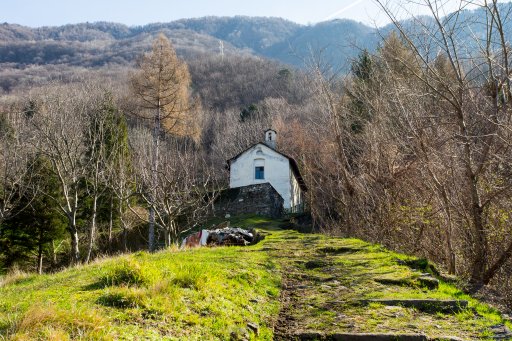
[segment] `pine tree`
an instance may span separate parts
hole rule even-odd
[[[43,271],[43,259],[45,250],[47,250],[52,242],[66,237],[67,219],[59,210],[54,201],[45,195],[28,196],[24,194],[17,203],[19,213],[7,220],[0,240],[1,247],[4,258],[4,266],[8,267],[16,263],[24,262],[28,261],[32,262],[34,253],[36,256],[35,266],[40,275]],[[55,196],[59,196],[59,188],[58,179],[50,170],[51,165],[48,161],[39,156],[31,167],[30,175],[38,179],[38,189],[47,193],[51,193]]]

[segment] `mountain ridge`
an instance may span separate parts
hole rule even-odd
[[[182,43],[188,39],[199,43],[195,48],[211,53],[221,53],[218,41],[223,41],[225,53],[248,53],[280,61],[284,63],[300,66],[300,62],[289,58],[290,44],[302,44],[297,48],[301,51],[315,41],[321,42],[322,47],[331,44],[342,44],[344,36],[335,37],[324,29],[339,33],[350,29],[352,36],[359,36],[362,41],[374,30],[368,26],[351,20],[335,20],[312,25],[303,25],[281,18],[236,16],[234,17],[207,17],[178,20],[166,23],[152,23],[141,26],[128,26],[123,24],[108,22],[82,23],[59,26],[48,26],[33,28],[16,24],[0,23],[0,45],[4,50],[0,59],[0,63],[19,63],[17,55],[5,50],[14,49],[21,47],[33,50],[34,45],[38,45],[37,54],[41,55],[42,45],[49,44],[53,46],[78,44],[77,48],[96,54],[101,51],[90,51],[100,46],[111,45],[122,42],[126,45],[130,45],[137,51],[139,46],[133,43],[146,40],[147,36],[153,36],[161,32],[167,35],[175,45],[179,54],[186,57],[194,54],[191,48]],[[37,60],[30,61],[25,58],[20,64],[37,64],[41,62]],[[145,41],[145,50],[151,41]],[[43,62],[54,63],[43,59]],[[327,41],[321,37],[328,37]]]
[[[155,23],[133,26],[105,21],[33,28],[16,24],[0,23],[0,92],[9,92],[16,88],[29,87],[46,82],[51,79],[68,79],[75,74],[82,74],[86,70],[98,70],[109,78],[120,77],[133,67],[138,56],[150,50],[156,34],[163,33],[170,39],[179,56],[190,64],[202,60],[228,57],[245,58],[249,56],[258,64],[258,59],[267,59],[283,68],[307,68],[309,64],[319,62],[343,73],[349,72],[352,61],[365,49],[374,52],[384,37],[395,29],[392,24],[376,28],[348,19],[336,19],[311,25],[298,24],[285,19],[273,17],[252,17],[246,16],[220,17],[211,16],[198,18],[181,19],[165,23]],[[463,31],[458,37],[467,43],[466,51],[478,51],[479,47],[475,46],[473,36],[485,36],[485,28],[478,19],[486,17],[482,10],[464,10],[460,16],[447,15],[442,20],[461,20],[453,24]],[[435,32],[437,27],[432,18],[421,16],[427,30]],[[406,28],[416,29],[414,20],[402,22]],[[509,20],[504,27],[507,34],[512,33],[512,25]],[[512,3],[501,4],[506,7],[505,11],[512,12]],[[439,51],[428,51],[435,55]]]

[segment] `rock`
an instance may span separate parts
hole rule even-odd
[[[508,340],[512,338],[512,333],[506,326],[502,324],[498,324],[489,328],[494,334],[493,338],[491,339],[498,340]]]
[[[249,334],[247,330],[243,328],[238,328],[230,333],[230,340],[233,341],[244,341],[249,340]]]
[[[312,260],[305,263],[305,268],[308,269],[313,269],[325,267],[327,264],[325,261],[321,260]]]
[[[406,286],[410,286],[411,284],[410,280],[406,278],[387,278],[383,277],[381,278],[374,278],[374,281],[381,284],[386,285]]]
[[[452,274],[442,273],[441,272],[438,276],[440,279],[447,283],[457,283],[459,280],[457,276]]]
[[[217,229],[209,231],[207,242],[207,245],[228,246],[245,246],[251,244],[254,240],[254,235],[247,230],[235,227],[225,227],[227,228]]]
[[[360,248],[344,247],[326,247],[318,249],[318,252],[322,253],[331,254],[335,254],[335,255],[347,253],[351,253],[360,251]]]
[[[431,313],[435,313],[439,312],[446,313],[457,313],[467,309],[468,305],[468,301],[464,300],[446,300],[424,299],[370,299],[366,300],[361,300],[360,303],[364,305],[367,305],[371,303],[377,303],[382,304],[386,306],[401,306],[407,308],[414,308],[420,311]]]
[[[399,334],[377,333],[348,333],[324,334],[312,332],[310,333],[302,333],[294,335],[291,339],[294,340],[324,340],[347,341],[397,341],[395,340],[404,341],[425,341],[429,340],[428,337],[422,334]]]
[[[385,285],[406,286],[413,286],[420,285],[426,287],[430,290],[434,290],[438,289],[439,285],[439,281],[430,274],[428,273],[422,273],[415,281],[411,278],[398,278],[380,277],[374,278],[375,282]]]
[[[384,308],[388,310],[400,310],[403,308],[399,306],[385,306]]]
[[[257,336],[259,335],[259,328],[258,324],[252,322],[248,322],[250,323],[247,323],[247,327]]]
[[[422,276],[418,278],[418,282],[423,286],[428,288],[430,290],[437,290],[439,286],[439,280],[433,277],[429,274],[426,275],[422,274]]]

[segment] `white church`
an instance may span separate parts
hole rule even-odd
[[[298,168],[296,161],[292,158],[280,152],[276,151],[276,131],[269,129],[265,131],[265,138],[264,142],[260,142],[253,145],[239,154],[227,161],[230,172],[230,188],[235,188],[265,183],[269,183],[279,194],[283,199],[283,205],[285,210],[289,212],[302,212],[304,208],[305,193],[307,188]]]

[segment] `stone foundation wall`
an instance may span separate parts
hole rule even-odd
[[[282,216],[284,212],[283,207],[284,200],[276,190],[268,183],[259,184],[227,189],[220,194],[213,206],[214,215],[223,217],[228,214],[232,216],[244,214],[255,214],[274,218],[278,218]]]

